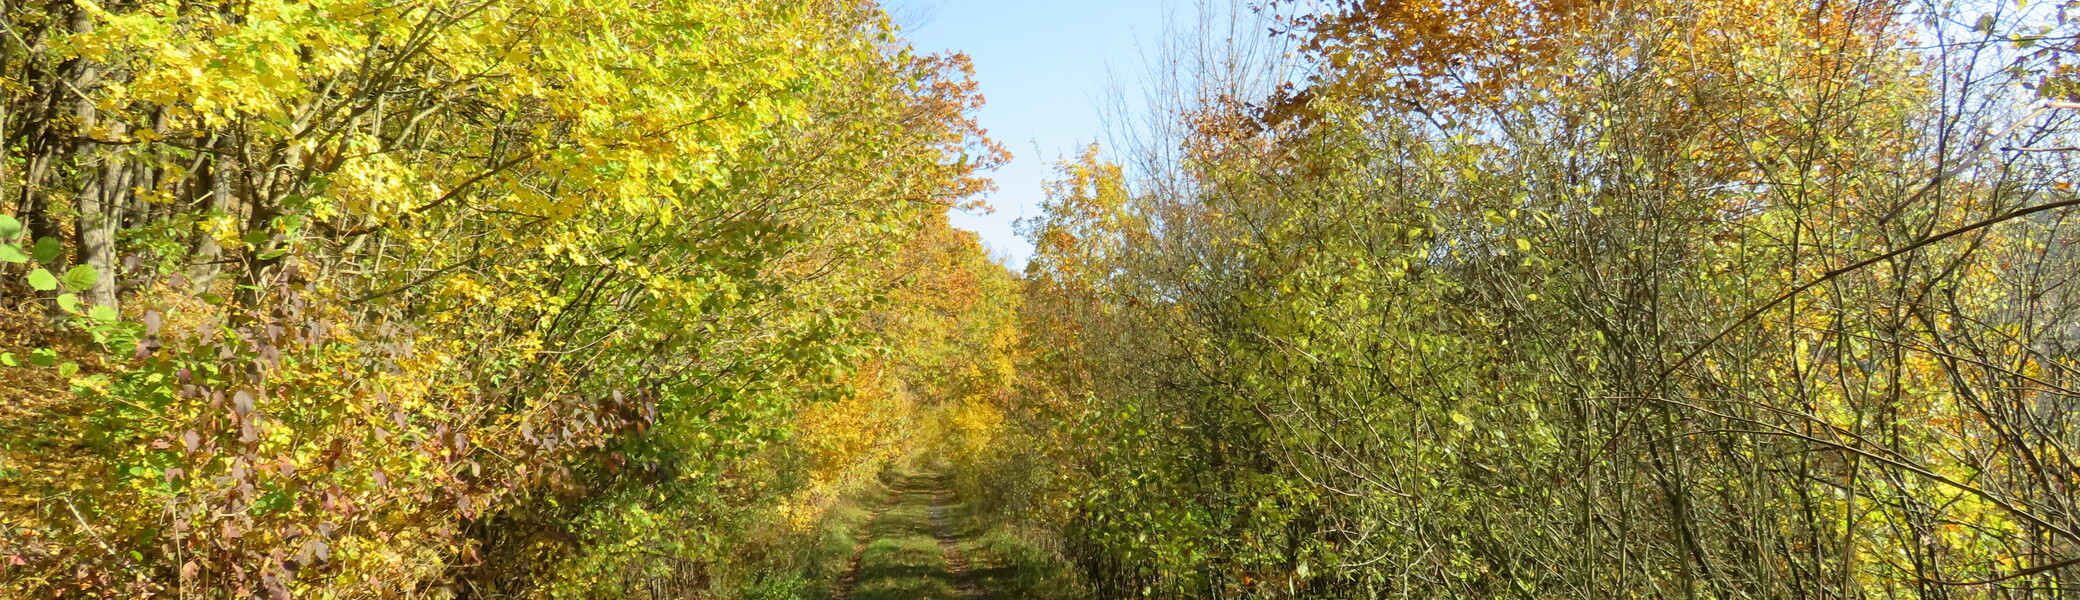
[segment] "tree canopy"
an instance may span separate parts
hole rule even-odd
[[[239,0],[5,0],[0,8],[0,598],[2059,598],[2080,590],[2080,225],[2080,115],[2071,2],[1847,0],[1347,0],[1208,4],[1154,56],[1148,106],[1108,117],[1124,134],[1059,161],[1038,214],[1019,222],[1035,256],[1009,269],[948,213],[978,209],[1006,155],[977,122],[982,95],[965,55],[916,53],[878,3],[853,0]]]

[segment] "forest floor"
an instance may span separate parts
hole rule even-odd
[[[1075,586],[1062,584],[1069,574],[1064,566],[1005,528],[988,525],[948,488],[945,474],[918,472],[894,474],[884,504],[873,509],[848,572],[836,587],[833,600],[983,600],[1037,598],[1075,598]]]

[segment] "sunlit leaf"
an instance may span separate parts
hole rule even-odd
[[[39,291],[53,291],[57,289],[59,282],[57,278],[46,269],[39,268],[32,271],[27,275],[27,281],[32,288]]]
[[[93,287],[98,280],[99,275],[96,269],[90,265],[81,264],[74,267],[64,274],[61,281],[66,289],[77,292],[87,290]]]

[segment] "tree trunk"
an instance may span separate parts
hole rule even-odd
[[[232,216],[236,205],[235,195],[236,191],[235,180],[239,166],[232,153],[235,146],[225,134],[219,133],[209,145],[214,150],[207,173],[209,190],[205,195],[208,208],[202,212],[202,218],[214,224]],[[224,250],[217,240],[218,233],[212,228],[198,228],[190,270],[191,288],[197,292],[208,291],[223,271]]]
[[[99,122],[95,101],[84,94],[100,75],[98,67],[86,59],[74,59],[73,81],[75,128],[74,150],[80,181],[76,204],[77,263],[92,266],[97,273],[95,281],[84,291],[82,299],[89,304],[116,307],[114,236],[121,210],[126,174],[124,161],[110,151],[101,147],[90,129]],[[92,32],[94,26],[92,18],[83,10],[76,9],[71,15],[70,28],[75,35]],[[114,124],[118,132],[122,125]]]
[[[22,132],[19,136],[26,150],[24,167],[19,182],[18,214],[31,238],[57,237],[61,232],[50,214],[51,203],[47,188],[55,156],[70,149],[64,147],[55,128],[60,108],[58,79],[63,76],[63,70],[53,73],[43,67],[40,44],[24,48],[22,82],[33,87],[31,99],[19,116],[20,123],[16,127]]]

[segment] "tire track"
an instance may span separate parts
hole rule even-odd
[[[855,544],[855,548],[846,573],[839,581],[833,592],[832,599],[850,599],[856,591],[862,563],[866,549],[876,537],[874,533],[882,518],[897,501],[898,496],[893,495],[873,510],[869,519],[866,520]]]
[[[898,587],[929,581],[938,582],[940,592],[925,594],[931,598],[977,599],[986,598],[976,580],[971,563],[962,550],[962,541],[950,510],[957,500],[940,475],[910,474],[891,482],[888,498],[873,511],[858,539],[847,571],[832,589],[832,599],[886,598],[892,582]],[[867,566],[869,549],[885,538],[915,540],[936,553],[935,559],[911,564],[930,565],[929,569],[891,576],[886,565],[877,561],[872,569]],[[897,512],[907,516],[892,522]],[[923,591],[909,587],[913,594]]]
[[[948,505],[952,503],[953,495],[938,477],[931,477],[935,488],[930,513],[935,535],[941,549],[942,556],[947,568],[949,578],[954,584],[959,598],[973,599],[982,597],[970,570],[970,565],[959,547],[959,541],[947,511]]]

